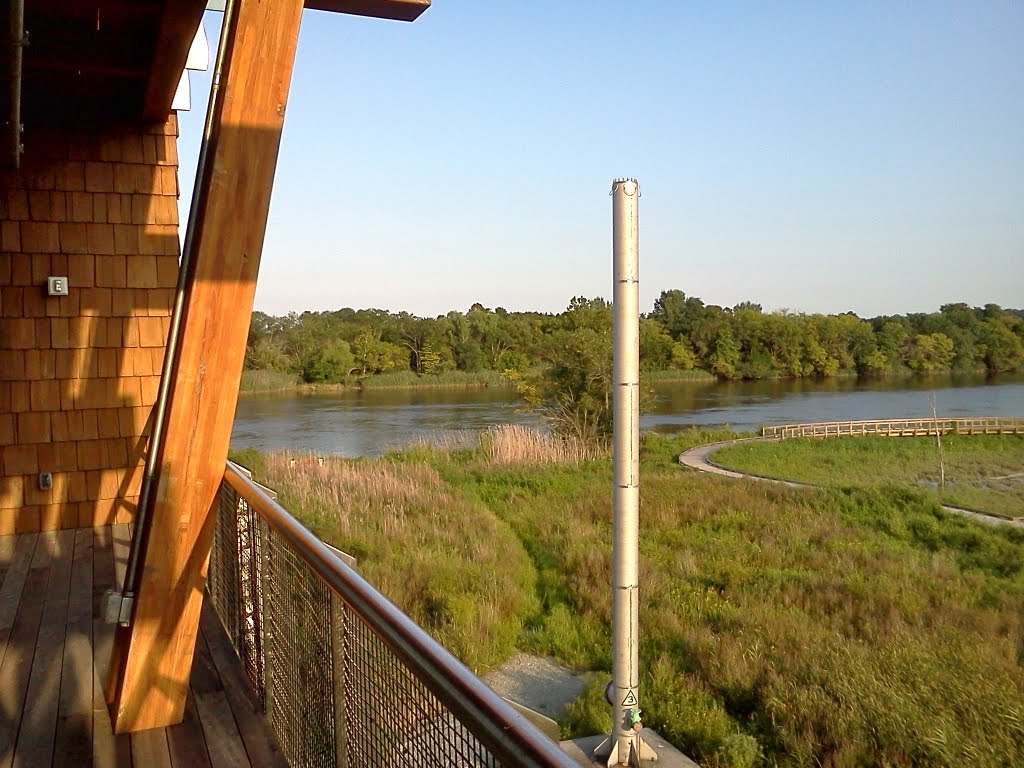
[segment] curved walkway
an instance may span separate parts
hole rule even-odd
[[[795,488],[820,488],[820,486],[790,481],[764,476],[733,471],[713,463],[710,458],[711,454],[722,448],[744,442],[779,442],[778,438],[756,437],[758,438],[744,438],[701,445],[686,451],[679,456],[679,463],[683,465],[703,472],[736,479],[746,479],[757,480],[784,485]],[[947,505],[941,505],[946,512],[970,518],[987,525],[1003,525],[1024,528],[1024,521],[1007,519],[986,513]]]

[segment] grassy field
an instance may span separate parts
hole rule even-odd
[[[641,702],[645,721],[706,766],[903,766],[1022,765],[1024,753],[1024,532],[991,529],[943,513],[926,493],[895,486],[813,492],[701,475],[679,468],[675,457],[689,446],[725,437],[697,431],[674,439],[647,435],[642,449]],[[359,556],[360,571],[480,673],[518,649],[554,656],[574,669],[594,671],[593,683],[562,725],[567,736],[608,730],[608,709],[600,697],[610,670],[610,460],[567,453],[517,462],[514,452],[498,455],[485,446],[457,452],[419,447],[375,461],[329,460],[324,468],[282,457],[241,456],[324,539]]]
[[[940,489],[939,455],[934,437],[896,438],[874,436],[821,439],[803,438],[775,442],[750,442],[728,447],[714,453],[712,460],[717,464],[739,471],[831,487],[856,486],[868,487],[882,483],[898,484],[919,489],[943,502],[1007,517],[1024,517],[1024,435],[949,435],[942,438],[942,453],[945,472],[945,487]]]

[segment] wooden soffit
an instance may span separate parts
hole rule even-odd
[[[431,4],[431,0],[306,0],[304,7],[310,9],[404,21],[412,21],[419,17]]]
[[[161,14],[160,27],[147,80],[143,104],[143,119],[161,120],[166,118],[185,65],[189,50],[206,6],[206,0],[169,0],[165,5]]]

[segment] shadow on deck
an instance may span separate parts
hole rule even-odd
[[[204,605],[193,665],[184,721],[178,725],[126,735],[114,735],[104,698],[114,627],[102,621],[100,610],[103,592],[122,584],[129,540],[128,525],[0,537],[0,768],[11,766],[130,766],[150,768],[196,766],[286,766],[220,621],[208,604]]]

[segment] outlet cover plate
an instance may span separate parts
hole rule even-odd
[[[69,287],[67,276],[51,276],[47,278],[47,287],[48,295],[53,296],[67,296]]]

